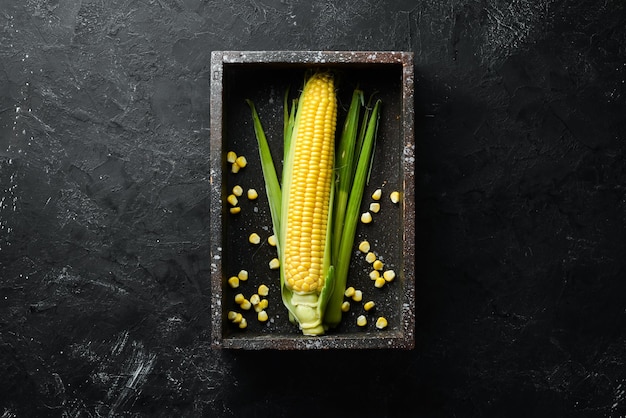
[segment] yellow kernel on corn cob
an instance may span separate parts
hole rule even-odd
[[[237,185],[235,185],[232,190],[232,194],[238,197],[242,196],[243,192],[243,188],[241,186]]]
[[[241,281],[245,281],[248,280],[249,274],[247,270],[242,270],[244,269],[240,270],[237,276]]]
[[[380,277],[376,279],[374,285],[377,288],[381,288],[387,283],[385,279],[382,277]]]
[[[393,270],[386,270],[383,274],[383,278],[388,282],[390,282],[394,280],[396,276],[395,271]]]
[[[247,327],[247,320],[243,317],[242,317],[240,322],[239,323],[239,328],[244,329]]]
[[[234,300],[239,306],[245,299],[244,295],[241,293],[237,293],[239,294],[235,295]]]
[[[381,329],[383,329],[387,327],[388,326],[388,322],[386,318],[384,317],[379,317],[376,322],[376,328]]]
[[[236,206],[238,204],[238,200],[236,196],[234,194],[230,194],[227,198],[228,203],[232,206]]]
[[[251,233],[249,237],[249,242],[252,244],[259,244],[261,240],[259,235],[256,233]]]
[[[400,194],[398,191],[394,191],[390,194],[390,198],[391,200],[394,204],[399,202],[401,197],[400,198]]]
[[[362,223],[367,224],[371,223],[373,218],[372,217],[371,213],[369,211],[361,214],[361,218],[360,218]]]
[[[344,301],[341,306],[342,313],[343,312],[348,312],[350,308],[350,302],[348,301]]]
[[[275,235],[271,235],[270,237],[269,235],[267,242],[268,240],[269,245],[275,247],[277,244],[277,240]]]
[[[344,295],[347,297],[352,297],[355,293],[355,288],[351,286],[352,287],[349,287],[345,290]]]
[[[249,300],[245,299],[244,300],[240,305],[241,309],[248,310],[250,310],[252,306],[251,302]]]
[[[362,299],[362,291],[360,290],[355,290],[354,294],[352,295],[352,299],[356,302],[360,302]]]
[[[233,276],[228,279],[228,284],[229,284],[231,288],[238,288],[239,286],[239,279],[237,276]]]
[[[249,300],[252,305],[255,306],[259,304],[260,302],[260,297],[258,294],[254,294],[252,295],[251,295]]]
[[[375,307],[375,302],[373,301],[369,301],[365,303],[364,306],[363,305],[365,311],[369,311]]]
[[[247,194],[248,199],[250,200],[254,200],[258,198],[258,193],[255,189],[251,188],[252,189],[248,189]]]
[[[278,258],[273,258],[269,263],[269,268],[273,270],[279,269],[280,265],[280,262]]]
[[[369,208],[370,212],[374,213],[378,213],[380,210],[380,203],[376,202],[372,202],[371,204],[370,202]]]
[[[264,310],[262,310],[258,312],[257,317],[258,321],[261,322],[266,322],[269,318],[267,312]]]
[[[243,156],[238,156],[235,161],[235,164],[242,168],[246,167],[247,163],[247,161],[245,157]]]
[[[369,252],[371,247],[369,242],[365,240],[359,244],[359,250],[363,253],[367,253]]]
[[[368,263],[372,264],[376,259],[377,258],[375,254],[376,253],[370,252],[369,251],[366,255],[365,259]]]
[[[380,200],[382,196],[382,191],[379,187],[379,189],[375,190],[372,195],[372,199],[376,200]]]
[[[375,280],[379,278],[380,278],[380,272],[378,270],[374,270],[369,273],[369,276],[371,280]]]
[[[258,288],[258,295],[263,296],[267,296],[269,293],[269,288],[265,284],[261,284]]]
[[[373,268],[380,271],[384,268],[384,264],[381,260],[377,259],[372,264]]]
[[[231,163],[235,163],[237,156],[235,152],[233,151],[229,151],[227,154],[227,162],[233,164]]]
[[[356,322],[359,327],[363,327],[367,325],[367,319],[364,315],[360,315],[357,319]]]
[[[227,315],[227,319],[230,321],[234,321],[237,317],[237,312],[233,311],[229,311]]]
[[[241,207],[237,206],[229,208],[230,213],[233,214],[237,214],[241,212]]]

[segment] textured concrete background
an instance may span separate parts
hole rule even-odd
[[[385,416],[624,416],[626,412],[626,230],[626,84],[626,8],[621,0],[350,1],[66,0],[3,0],[0,5],[0,404],[0,417],[193,416]],[[409,352],[216,352],[209,350],[209,217],[208,196],[209,60],[212,49],[410,50],[416,53],[417,348]]]

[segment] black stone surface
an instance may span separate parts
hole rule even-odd
[[[622,0],[418,1],[337,1],[67,0],[3,0],[0,6],[0,396],[0,417],[186,416],[285,417],[302,416],[617,417],[626,415],[626,236],[626,58],[626,10]],[[209,59],[211,50],[276,50],[408,50],[416,53],[417,341],[413,351],[238,352],[210,351],[208,197]]]

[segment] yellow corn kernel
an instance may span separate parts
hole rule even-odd
[[[254,306],[258,305],[260,302],[260,296],[257,294],[253,294],[252,296],[251,294],[250,300],[249,298],[250,303]]]
[[[233,276],[228,279],[228,284],[229,284],[231,288],[238,288],[240,283],[239,279],[237,276]]]
[[[363,253],[367,253],[369,252],[371,247],[369,242],[365,240],[359,244],[359,250]]]
[[[258,295],[263,296],[267,296],[269,293],[269,288],[265,284],[261,284],[258,288]]]
[[[229,151],[227,154],[227,162],[231,164],[234,163],[235,163],[237,156],[235,152],[233,151]]]
[[[241,207],[237,206],[229,208],[230,213],[233,214],[237,214],[241,212]]]
[[[234,321],[237,317],[237,315],[238,313],[234,311],[229,311],[227,315],[227,319],[230,321]]]
[[[260,236],[256,233],[251,233],[249,237],[249,242],[252,244],[259,244],[261,241]]]
[[[246,167],[247,163],[247,161],[245,157],[243,156],[238,156],[235,161],[235,164],[241,168],[242,168]]]
[[[373,268],[376,270],[382,271],[384,267],[384,263],[381,260],[377,259],[372,264]]]
[[[239,323],[244,319],[241,313],[236,312],[234,318],[232,320],[233,323]]]
[[[235,297],[234,299],[237,304],[240,305],[242,304],[245,299],[244,295],[242,293],[238,293]]]
[[[373,301],[369,301],[365,303],[364,306],[363,305],[365,311],[369,311],[375,307],[375,302]]]
[[[243,192],[243,188],[241,186],[237,185],[235,185],[232,190],[232,194],[238,197],[242,196]]]
[[[252,305],[250,301],[246,299],[244,299],[244,300],[240,305],[241,309],[246,310],[250,310],[252,306]]]
[[[300,295],[307,294],[319,294],[323,287],[326,273],[324,259],[327,228],[329,219],[331,191],[334,179],[334,135],[336,124],[337,105],[333,79],[329,74],[317,73],[307,81],[298,105],[298,114],[301,118],[291,140],[290,156],[291,164],[291,173],[284,190],[289,190],[289,198],[285,203],[282,214],[285,247],[283,253],[285,283],[286,287]]]
[[[379,278],[380,278],[380,272],[378,270],[374,270],[369,273],[369,276],[371,280],[375,280]]]
[[[387,283],[385,279],[382,277],[380,277],[376,279],[374,285],[377,288],[381,288]]]
[[[266,309],[268,307],[269,303],[270,302],[266,299],[261,299],[261,300],[257,306],[261,307],[262,309]]]
[[[369,251],[366,255],[365,259],[368,263],[372,264],[377,258],[375,254],[376,253],[370,252]]]
[[[275,235],[272,235],[268,237],[268,241],[269,245],[275,247],[277,244],[277,240]]]
[[[232,163],[231,168],[231,172],[236,174],[237,173],[239,172],[241,167],[235,163]]]
[[[363,327],[367,325],[367,319],[364,315],[360,315],[357,319],[356,322],[359,327]]]
[[[360,302],[362,299],[362,291],[360,290],[355,290],[354,294],[352,295],[352,299],[356,302]]]
[[[361,214],[361,218],[360,218],[362,223],[367,224],[371,223],[373,218],[372,217],[371,213],[369,211]]]
[[[258,312],[257,317],[258,321],[261,322],[266,322],[269,318],[267,312],[264,310],[262,310]]]
[[[278,258],[273,258],[269,263],[269,268],[273,270],[279,269],[280,265],[280,262]]]
[[[381,329],[383,329],[387,327],[388,326],[388,322],[386,318],[381,316],[381,317],[378,318],[375,325],[376,325],[376,328]]]
[[[233,194],[230,194],[227,198],[228,203],[232,206],[237,206],[238,202],[238,201],[237,197]]]
[[[243,317],[242,317],[240,322],[239,323],[239,328],[244,329],[247,327],[247,320]]]
[[[395,191],[391,193],[390,196],[391,201],[395,204],[399,202],[400,200],[400,193],[397,191]]]
[[[248,199],[250,200],[254,200],[258,198],[258,193],[255,189],[251,188],[252,189],[248,189],[247,194]]]
[[[375,190],[372,195],[372,199],[376,200],[380,200],[382,196],[382,191],[379,187],[379,189]]]
[[[341,306],[342,313],[343,312],[348,312],[350,308],[350,302],[348,301],[344,301]]]
[[[393,270],[386,270],[383,274],[383,278],[388,282],[390,282],[394,280],[396,276],[395,271]]]
[[[243,269],[239,271],[238,275],[237,275],[240,280],[240,281],[244,281],[248,280],[249,274],[247,270],[243,270]]]
[[[347,297],[352,297],[355,293],[355,288],[351,286],[345,290],[344,295]]]
[[[380,210],[380,203],[376,202],[372,202],[371,204],[370,202],[369,208],[370,212],[374,213],[378,213]]]

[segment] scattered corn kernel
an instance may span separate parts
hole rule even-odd
[[[378,259],[374,261],[372,265],[375,270],[379,270],[379,271],[383,269],[384,267],[384,263],[380,260]]]
[[[269,293],[269,288],[265,284],[261,284],[258,288],[258,294],[261,296],[267,296]]]
[[[247,163],[247,161],[245,157],[243,156],[238,156],[235,161],[235,164],[242,168],[246,167]]]
[[[268,237],[268,241],[269,245],[274,246],[274,248],[277,244],[277,240],[275,235],[272,235]]]
[[[360,315],[357,319],[356,321],[358,326],[363,327],[366,325],[367,325],[367,319],[364,315]]]
[[[268,307],[269,303],[267,299],[261,299],[261,300],[257,306],[261,307],[262,309],[266,309]]]
[[[240,270],[237,276],[241,281],[245,281],[248,280],[249,274],[247,270]]]
[[[253,294],[252,296],[251,294],[250,300],[249,298],[250,303],[254,306],[258,305],[260,302],[260,296],[257,294]]]
[[[233,311],[229,311],[227,315],[228,320],[230,321],[234,321],[237,317],[237,312]]]
[[[354,294],[352,295],[352,299],[356,302],[360,302],[362,299],[362,291],[360,290],[355,290]]]
[[[227,154],[227,162],[233,164],[231,163],[235,163],[237,156],[235,152],[233,151],[229,151]]]
[[[369,301],[364,304],[364,309],[367,311],[369,311],[375,307],[375,302],[373,301]]]
[[[381,329],[383,329],[387,327],[388,326],[388,322],[386,318],[383,317],[379,317],[376,322],[376,328]]]
[[[379,187],[379,189],[375,190],[372,195],[372,199],[376,200],[380,200],[382,196],[382,191]]]
[[[379,278],[380,278],[380,272],[378,270],[374,270],[369,273],[369,276],[371,280],[375,280]]]
[[[239,283],[240,283],[239,279],[237,276],[233,276],[228,279],[228,284],[232,287],[230,288],[235,288],[239,287]]]
[[[240,305],[245,299],[244,295],[242,293],[238,293],[235,297],[234,299],[237,304]]]
[[[395,271],[393,270],[388,270],[383,273],[383,278],[388,282],[390,282],[394,280],[396,276]]]
[[[242,314],[237,312],[236,311],[234,319],[232,319],[232,322],[235,323],[239,323],[244,319]]]
[[[227,198],[228,203],[232,206],[236,206],[238,204],[238,200],[236,196],[234,194],[230,194]]]
[[[366,255],[365,260],[369,263],[371,264],[372,263],[376,260],[377,257],[376,257],[375,253],[371,252],[368,252]]]
[[[348,301],[344,301],[341,306],[342,313],[343,312],[348,312],[350,308],[350,302]]]
[[[244,329],[247,327],[247,321],[246,319],[242,317],[241,321],[239,323],[239,328]]]
[[[371,247],[369,242],[365,240],[359,244],[359,250],[364,253],[368,253],[369,252]]]
[[[372,202],[374,203],[370,203],[369,208],[370,211],[374,213],[378,213],[380,210],[380,203],[376,202]]]
[[[280,262],[278,258],[273,258],[269,263],[269,268],[275,270],[279,268],[280,266]]]
[[[362,223],[367,224],[372,222],[372,216],[370,212],[369,211],[361,214],[361,218],[360,218]]]
[[[247,310],[251,309],[252,305],[250,301],[246,299],[244,299],[244,300],[240,305],[241,309]]]
[[[251,188],[252,189],[248,189],[247,194],[248,199],[250,200],[254,200],[258,198],[258,193],[255,189]]]
[[[231,168],[231,172],[236,174],[237,173],[239,172],[241,167],[235,163],[232,163]]]
[[[257,318],[259,322],[266,322],[268,319],[268,315],[266,311],[265,310],[262,310],[257,314]]]
[[[232,190],[232,194],[233,194],[238,197],[242,196],[243,192],[243,188],[241,186],[237,185],[235,185]]]
[[[390,198],[393,203],[398,203],[400,200],[400,193],[397,191],[395,191],[390,194]]]
[[[382,277],[380,277],[376,279],[374,285],[377,288],[381,288],[386,284],[386,280]]]
[[[249,242],[252,244],[259,244],[261,240],[259,235],[256,233],[251,233],[249,237]]]
[[[237,214],[241,212],[241,207],[237,206],[229,208],[230,213],[233,214]]]
[[[345,290],[344,295],[347,297],[352,297],[355,293],[355,288],[351,286],[352,287],[349,287]]]

